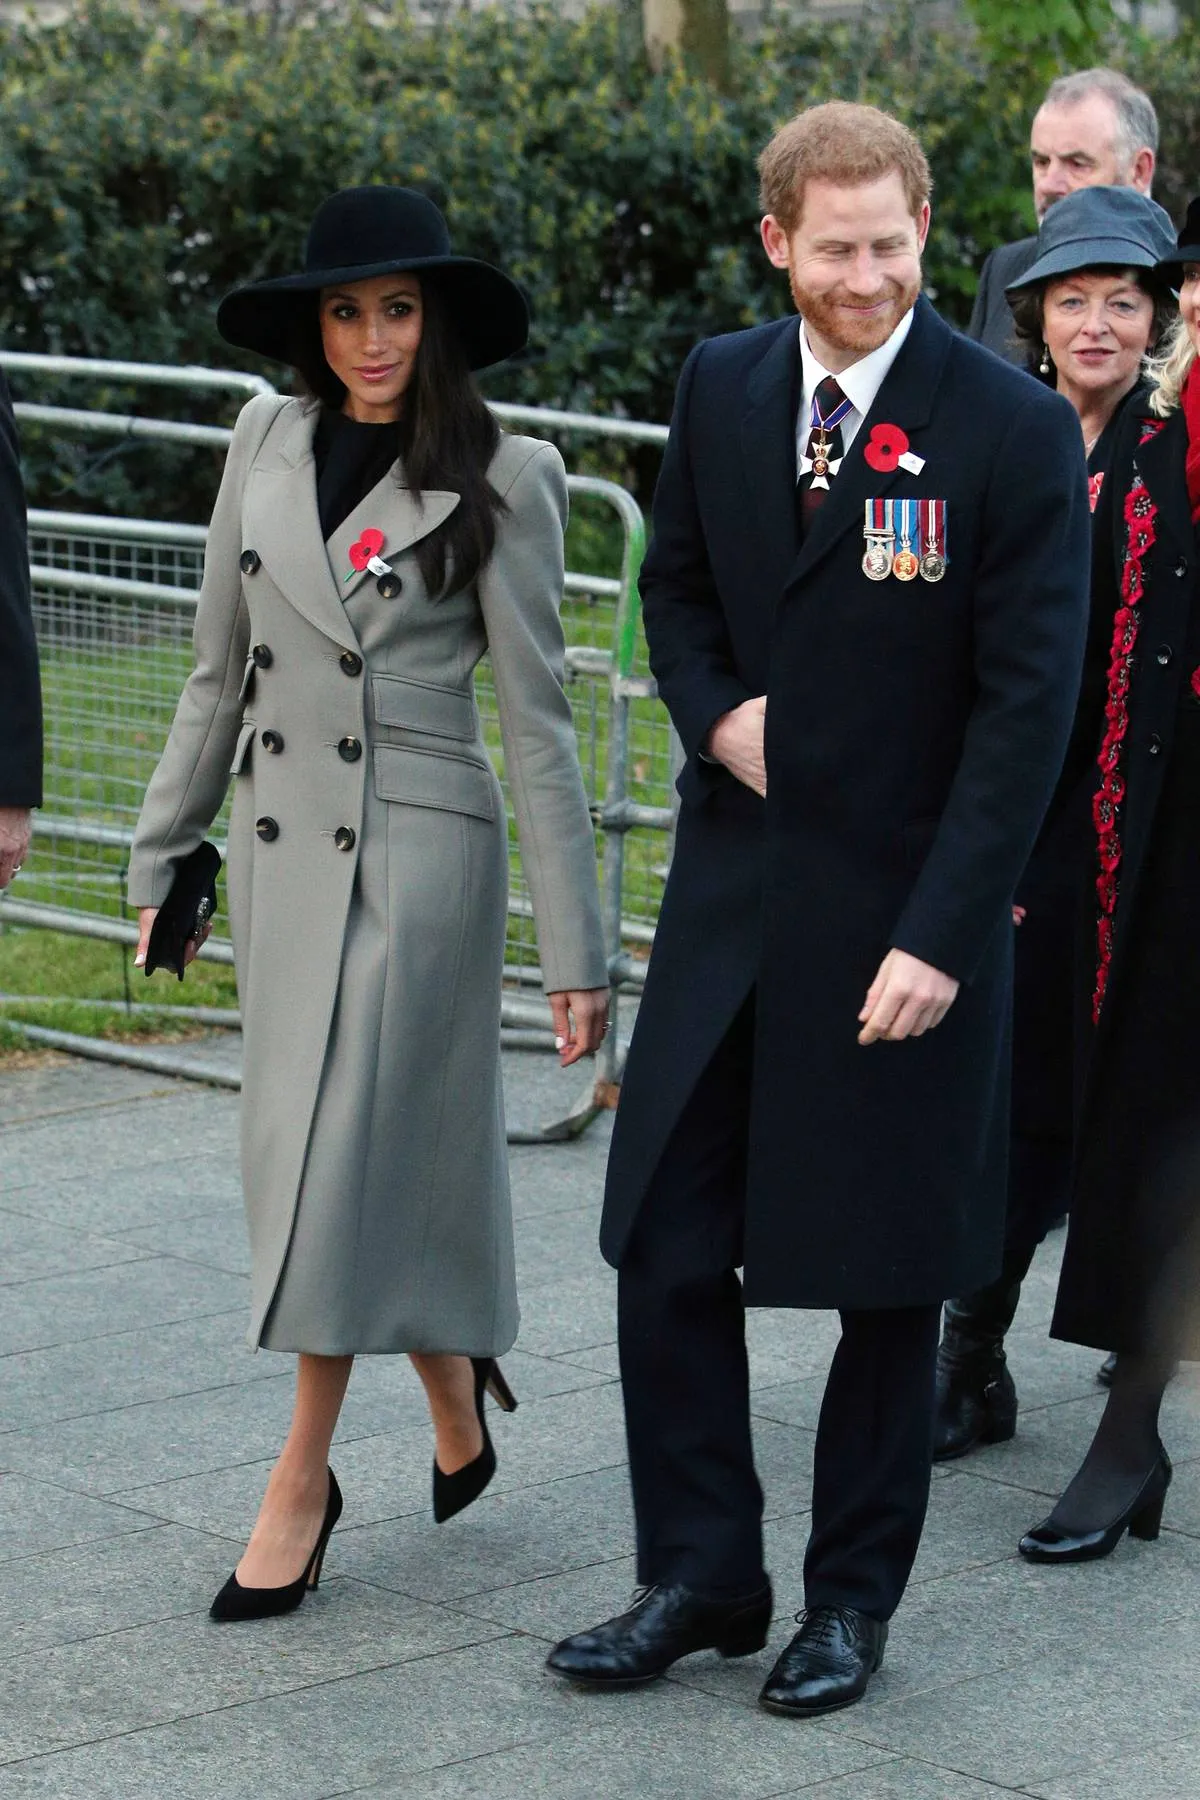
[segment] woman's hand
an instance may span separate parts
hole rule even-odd
[[[146,960],[151,932],[160,909],[153,907],[139,909],[139,936],[134,961],[135,967],[143,967]],[[197,957],[200,948],[210,935],[213,925],[209,922],[204,926],[198,939],[188,939],[185,946],[184,959],[185,967]]]
[[[560,1065],[565,1068],[599,1048],[606,1030],[610,991],[608,987],[587,990],[556,991],[547,995],[552,1014]]]

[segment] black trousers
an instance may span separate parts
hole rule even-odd
[[[698,1083],[667,1145],[643,1203],[619,1269],[619,1342],[637,1536],[638,1581],[645,1583],[679,1582],[707,1595],[743,1595],[763,1584],[762,1492],[754,1466],[741,1280],[747,1137],[753,1054],[753,999],[743,1008]],[[811,1529],[805,1564],[805,1605],[847,1605],[883,1621],[891,1616],[903,1594],[919,1544],[929,1496],[939,1304],[914,1308],[841,1312],[842,1334],[828,1377],[816,1436]]]

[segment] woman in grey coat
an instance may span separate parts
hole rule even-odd
[[[227,888],[244,1025],[242,1164],[252,1251],[252,1343],[300,1355],[295,1415],[243,1559],[212,1607],[214,1618],[258,1617],[295,1607],[315,1582],[342,1501],[327,1456],[355,1353],[409,1352],[425,1386],[435,1427],[434,1515],[444,1519],[477,1497],[496,1466],[483,1415],[483,1389],[512,1404],[494,1359],[514,1343],[518,1320],[499,1061],[499,1011],[507,903],[507,832],[501,791],[483,744],[472,686],[476,663],[490,654],[508,779],[536,918],[542,966],[564,1064],[596,1049],[605,1026],[607,974],[599,922],[594,845],[565,692],[560,621],[566,493],[563,463],[552,445],[500,433],[468,373],[520,349],[529,323],[520,290],[490,266],[451,255],[444,218],[430,200],[404,189],[358,188],[335,194],[316,213],[301,274],[242,288],[222,302],[217,324],[228,341],[293,364],[312,398],[255,397],[239,415],[210,531],[195,630],[196,663],[144,803],[130,862],[130,896],[141,912],[140,962],[180,861],[203,840],[234,777]]]

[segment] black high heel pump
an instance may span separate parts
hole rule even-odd
[[[1065,1532],[1053,1524],[1053,1514],[1023,1537],[1018,1546],[1021,1555],[1029,1561],[1040,1563],[1068,1563],[1100,1559],[1110,1554],[1126,1531],[1133,1537],[1146,1541],[1155,1541],[1159,1536],[1165,1499],[1172,1477],[1172,1464],[1164,1447],[1160,1444],[1158,1458],[1134,1498],[1121,1514],[1107,1526],[1088,1532]]]
[[[294,1581],[280,1587],[264,1588],[247,1588],[239,1582],[235,1571],[215,1598],[210,1609],[210,1617],[219,1622],[236,1622],[282,1615],[300,1606],[309,1590],[318,1587],[329,1537],[343,1510],[343,1499],[334,1472],[330,1467],[328,1500],[322,1527],[313,1551],[301,1575]]]
[[[496,1472],[497,1462],[485,1415],[484,1396],[489,1392],[504,1412],[516,1411],[517,1402],[494,1358],[472,1358],[471,1362],[474,1375],[475,1408],[483,1435],[483,1449],[471,1463],[448,1475],[439,1468],[435,1459],[433,1465],[433,1512],[436,1523],[442,1523],[464,1510],[482,1494]]]

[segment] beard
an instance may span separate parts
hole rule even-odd
[[[790,285],[794,304],[810,330],[841,351],[865,355],[881,346],[915,303],[921,288],[919,275],[908,284],[888,277],[874,296],[853,295],[840,286],[819,294],[806,290],[789,270]],[[879,310],[868,314],[857,314],[847,308],[878,305]]]

